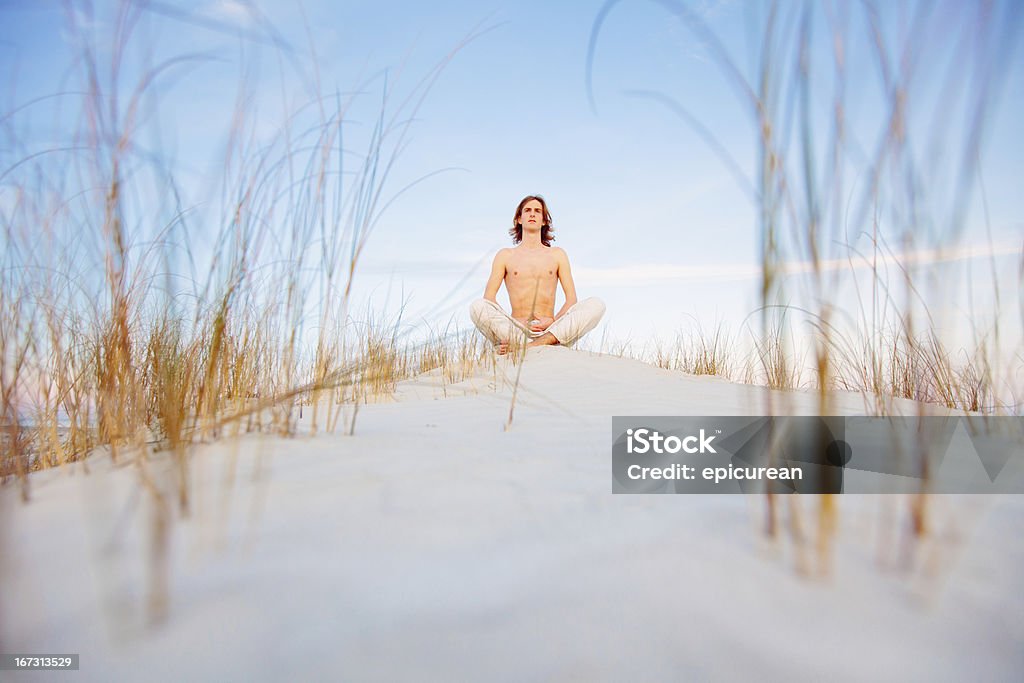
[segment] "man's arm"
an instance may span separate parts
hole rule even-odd
[[[565,296],[565,302],[561,308],[555,316],[555,320],[559,319],[570,307],[577,303],[577,295],[567,254],[563,249],[559,248],[558,259],[558,277]]]
[[[492,302],[497,303],[496,298],[497,293],[506,275],[506,249],[501,249],[495,256],[492,265],[491,272],[485,287],[483,298]]]

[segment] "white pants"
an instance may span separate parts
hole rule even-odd
[[[519,321],[513,318],[494,302],[484,299],[475,300],[470,308],[470,315],[475,326],[493,343],[527,340],[539,337],[546,333],[552,334],[561,345],[570,346],[595,327],[605,312],[605,305],[600,299],[592,297],[578,302],[572,306],[543,332],[535,332]]]

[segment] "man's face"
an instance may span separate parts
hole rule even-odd
[[[544,222],[543,207],[538,200],[531,200],[523,206],[520,216],[520,221],[525,231],[540,231]]]

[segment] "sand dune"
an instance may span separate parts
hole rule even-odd
[[[505,364],[452,386],[431,372],[399,386],[395,401],[360,407],[354,436],[328,434],[290,439],[251,435],[197,447],[193,453],[193,514],[171,525],[167,619],[153,627],[145,625],[151,509],[134,467],[113,467],[101,453],[91,457],[87,476],[81,465],[32,476],[32,504],[18,504],[13,487],[2,490],[2,577],[0,651],[81,654],[80,672],[17,673],[18,679],[87,680],[686,680],[694,678],[877,680],[1017,680],[1024,669],[1024,543],[1020,538],[1024,496],[934,496],[934,532],[924,544],[906,542],[906,500],[892,496],[842,496],[831,572],[821,577],[814,549],[803,552],[787,533],[771,543],[762,534],[762,497],[612,495],[610,477],[611,415],[764,415],[767,389],[663,371],[633,361],[556,348],[532,350],[523,365],[512,428],[505,431],[515,367]],[[771,392],[773,410],[815,415],[815,394]],[[867,406],[859,395],[836,394],[834,414],[864,414]],[[816,520],[816,499],[802,496],[800,519],[810,533]],[[159,455],[150,465],[157,480],[170,486],[169,459]],[[912,413],[916,405],[897,401],[894,410]]]

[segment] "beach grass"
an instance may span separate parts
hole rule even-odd
[[[933,304],[948,296],[913,256],[919,249],[939,253],[954,248],[968,231],[969,210],[980,182],[983,132],[1003,83],[999,66],[1011,58],[1016,35],[1012,5],[962,6],[951,38],[946,5],[923,2],[900,7],[903,24],[897,32],[881,18],[885,9],[870,3],[766,3],[747,9],[748,62],[713,30],[701,5],[670,1],[658,3],[701,54],[707,76],[727,82],[750,126],[755,164],[748,172],[717,137],[714,124],[694,112],[700,103],[681,102],[668,90],[629,90],[629,95],[667,107],[711,150],[751,198],[761,247],[760,305],[749,341],[753,351],[741,364],[726,356],[723,373],[778,389],[800,388],[819,392],[819,415],[830,415],[831,392],[836,388],[863,393],[868,413],[889,414],[893,397],[941,405],[951,410],[1021,415],[1019,379],[1023,348],[1000,348],[999,314],[991,324],[971,314],[971,346],[953,347],[940,336]],[[593,85],[594,58],[604,29],[614,22],[621,0],[607,0],[599,10],[591,30],[586,79],[591,105],[596,106]],[[654,352],[655,364],[692,369],[691,355],[721,345],[716,336]],[[834,499],[821,496],[815,544],[820,567],[828,567],[830,539],[836,526]],[[929,498],[923,493],[910,501],[911,528],[918,539],[927,532]],[[853,117],[851,104],[867,90],[881,103],[876,112]],[[777,501],[766,495],[766,533],[774,537],[782,527]],[[789,535],[800,548],[811,538],[796,510],[790,510]],[[857,310],[836,310],[835,293],[852,282]],[[959,45],[955,60],[923,59],[923,49]],[[853,54],[853,32],[867,37],[868,55]],[[764,415],[785,409],[771,392],[765,394]],[[1000,302],[994,263],[987,279],[994,302]],[[867,280],[858,280],[854,261],[869,263]],[[868,238],[872,253],[860,254],[855,244]],[[824,63],[814,58],[824,46],[831,59]]]
[[[251,145],[254,114],[242,98],[225,127],[228,143],[222,177],[210,183],[224,187],[224,199],[204,271],[186,233],[192,207],[183,207],[171,168],[132,153],[141,130],[137,112],[160,97],[158,76],[172,61],[144,73],[126,95],[110,91],[99,74],[121,68],[124,50],[113,51],[114,64],[102,65],[99,46],[80,34],[85,87],[72,138],[79,144],[71,168],[90,179],[74,205],[54,188],[75,186],[61,147],[6,158],[5,177],[17,201],[3,214],[5,255],[1,329],[4,345],[1,401],[7,450],[3,464],[4,476],[77,460],[99,445],[110,445],[113,457],[150,443],[177,451],[199,439],[257,429],[292,435],[300,403],[319,411],[322,397],[355,404],[388,395],[398,382],[420,372],[439,371],[446,383],[457,383],[490,361],[484,343],[472,334],[431,334],[428,341],[409,344],[400,320],[352,319],[350,296],[361,253],[377,222],[388,171],[409,128],[402,106],[414,108],[438,72],[433,70],[401,105],[393,108],[391,85],[382,83],[376,120],[362,150],[342,146],[343,130],[355,98],[319,96],[295,109],[315,112],[302,131],[287,125],[266,148]],[[711,375],[781,389],[819,390],[827,412],[827,391],[837,388],[865,393],[883,414],[888,397],[907,398],[974,412],[1014,412],[1020,404],[997,402],[996,336],[980,332],[975,348],[949,349],[933,330],[916,323],[912,306],[901,311],[884,273],[874,270],[864,300],[895,310],[894,326],[841,330],[825,302],[831,275],[818,268],[804,284],[812,301],[810,348],[797,349],[785,306],[776,303],[784,294],[782,229],[798,237],[788,249],[805,252],[816,265],[832,255],[821,245],[841,243],[848,227],[835,211],[846,135],[841,118],[846,102],[841,58],[837,54],[832,139],[813,140],[806,104],[813,83],[803,63],[812,17],[775,4],[765,20],[759,82],[748,81],[699,18],[676,7],[681,20],[722,49],[715,54],[730,77],[739,79],[759,132],[761,227],[764,265],[759,330],[747,325],[735,338],[722,324],[706,331],[699,320],[668,343],[601,345],[602,350],[686,373]],[[895,105],[871,169],[876,176],[899,172],[894,160],[908,152],[907,134]],[[150,194],[152,176],[161,178],[165,192],[146,201],[170,207],[164,226],[153,230],[131,197]],[[876,181],[857,203],[859,214],[891,200]],[[87,226],[91,271],[82,266],[80,243],[71,239],[73,225]],[[312,324],[302,299],[309,290],[322,293]],[[313,418],[313,429],[335,430],[337,411]],[[189,282],[166,270],[185,260],[196,274]],[[892,79],[899,71],[881,43],[877,56]],[[780,141],[774,135],[791,124],[803,134]],[[820,149],[830,149],[828,169],[814,164]],[[283,237],[271,229],[279,216],[291,224]],[[795,25],[803,28],[782,41],[779,25]],[[31,116],[31,108],[11,113],[9,131],[16,131],[17,115]],[[124,105],[110,116],[106,105],[120,95]],[[264,256],[269,242],[280,240],[273,260]],[[127,29],[115,38],[123,48],[133,39]],[[865,304],[861,322],[878,318]],[[129,20],[137,10],[125,5],[120,9]],[[38,240],[30,224],[53,239]],[[906,225],[903,233],[909,240],[917,226]],[[901,269],[911,291],[911,268]]]

